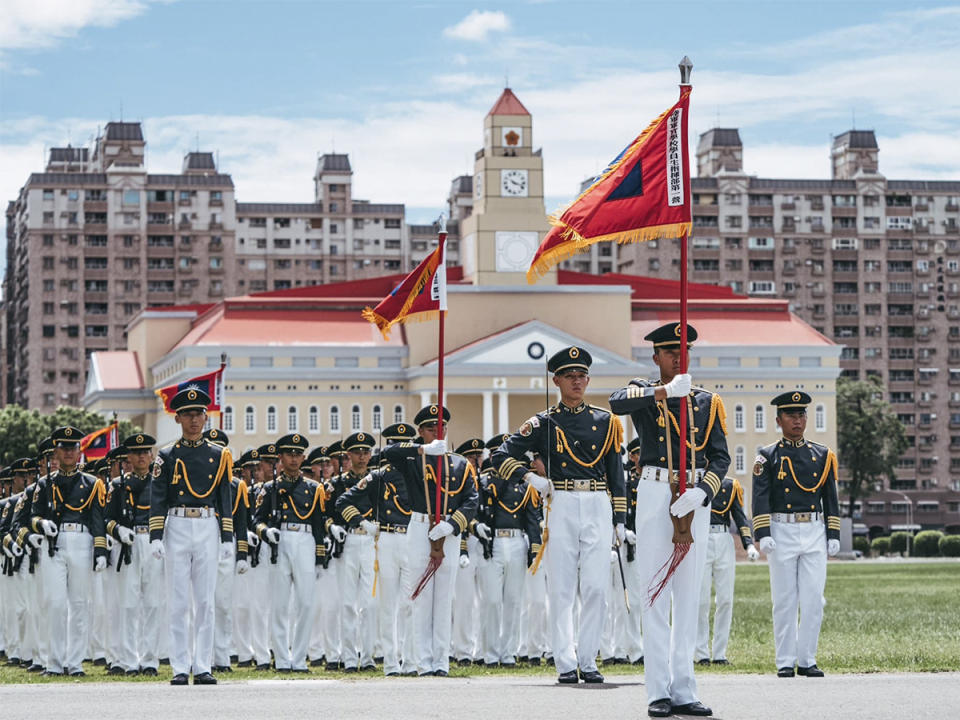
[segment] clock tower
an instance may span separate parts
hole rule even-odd
[[[473,186],[474,201],[472,214],[461,222],[461,256],[465,278],[477,285],[503,285],[526,284],[526,271],[537,248],[550,227],[544,205],[542,156],[540,150],[533,151],[532,134],[532,117],[513,92],[507,87],[484,119],[484,146],[476,155]],[[539,285],[556,284],[556,269],[538,280]]]

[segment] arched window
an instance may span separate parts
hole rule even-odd
[[[826,412],[824,404],[818,404],[815,408],[815,430],[818,432],[826,432]]]
[[[373,406],[372,411],[372,428],[374,432],[379,432],[383,429],[382,420],[382,407],[378,404]]]
[[[266,414],[266,432],[274,434],[277,432],[277,412],[276,407],[271,405],[267,407]]]
[[[746,467],[745,450],[744,446],[737,446],[735,450],[734,463],[735,473],[744,475]]]
[[[288,407],[287,418],[287,433],[295,433],[299,431],[299,425],[298,410],[296,406],[292,405]]]
[[[335,405],[330,407],[329,414],[329,420],[330,432],[335,434],[341,431],[339,407]]]
[[[765,418],[765,411],[763,405],[757,404],[754,410],[754,423],[756,432],[765,432],[766,427]]]
[[[209,430],[213,427],[212,422],[212,416],[208,415],[207,416],[204,425],[204,431],[208,431]]]
[[[232,406],[225,406],[222,411],[223,415],[223,430],[228,433],[234,432],[234,412]]]
[[[255,408],[251,405],[245,406],[244,429],[245,434],[254,434],[256,430],[255,417]]]
[[[402,405],[395,405],[393,412],[393,423],[400,423],[404,421],[404,410]]]
[[[320,423],[319,420],[319,412],[317,406],[310,406],[308,412],[308,432],[313,433],[319,432]]]
[[[360,405],[353,405],[351,409],[351,432],[359,432],[362,428],[362,417]]]
[[[745,410],[743,404],[736,404],[734,411],[734,428],[736,432],[745,432]]]

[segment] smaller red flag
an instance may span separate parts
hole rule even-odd
[[[211,398],[211,402],[207,407],[207,413],[220,413],[223,398],[222,389],[222,382],[223,366],[219,369],[204,375],[192,378],[180,383],[163,387],[155,390],[155,394],[163,401],[165,413],[176,415],[175,411],[170,407],[170,403],[175,395],[182,390],[191,388],[203,391]]]
[[[374,308],[365,308],[362,312],[363,318],[376,325],[380,330],[384,338],[388,340],[390,329],[393,325],[411,320],[426,320],[447,308],[446,284],[445,249],[446,232],[441,232],[438,248],[429,255],[385,298]]]
[[[83,437],[80,443],[80,449],[86,459],[91,460],[99,459],[105,457],[107,453],[119,444],[117,436],[118,426],[116,422],[108,426],[95,431]]]

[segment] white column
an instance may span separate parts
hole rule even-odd
[[[482,391],[482,436],[485,441],[493,436],[493,395],[492,391]]]
[[[432,400],[432,393],[429,391],[420,391],[420,407],[422,408],[426,406],[431,404]]]
[[[498,391],[498,432],[502,434],[511,432],[509,424],[509,414],[508,391]]]

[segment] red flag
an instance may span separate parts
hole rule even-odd
[[[113,423],[108,426],[95,431],[83,437],[80,442],[80,449],[86,459],[91,460],[99,459],[105,457],[109,451],[118,446],[119,442],[117,437],[118,427],[118,423]]]
[[[689,233],[691,222],[691,204],[687,135],[690,86],[682,86],[679,101],[659,116],[609,164],[595,180],[558,218],[551,217],[552,228],[539,247],[527,272],[527,279],[531,284],[560,262],[598,242],[615,241],[619,243],[640,242],[653,239],[679,237]]]
[[[207,413],[220,413],[223,398],[222,379],[224,367],[210,373],[187,380],[178,384],[171,385],[155,390],[155,394],[163,401],[165,411],[169,414],[177,414],[170,408],[170,403],[175,395],[181,390],[191,388],[203,391],[211,398],[211,402],[207,407]]]
[[[362,313],[363,318],[376,325],[380,330],[384,338],[388,340],[390,328],[395,324],[405,322],[410,319],[421,320],[429,319],[441,311],[447,309],[445,256],[445,232],[441,232],[438,248],[429,255],[385,298],[374,308],[365,308]]]

